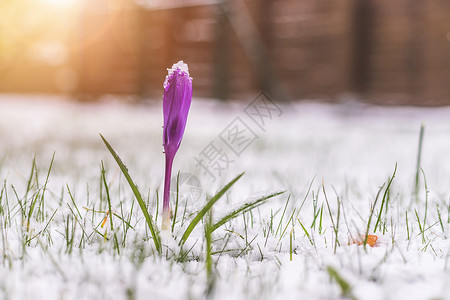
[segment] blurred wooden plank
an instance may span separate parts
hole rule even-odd
[[[69,59],[64,65],[48,65],[31,60],[25,55],[17,55],[17,59],[0,55],[0,91],[53,93],[72,92],[98,97],[105,93],[132,94],[144,97],[161,97],[166,69],[179,60],[187,62],[194,78],[195,96],[216,97],[221,88],[224,97],[239,98],[255,94],[262,89],[285,89],[291,99],[312,98],[338,99],[343,94],[353,92],[367,100],[379,103],[422,104],[431,105],[450,104],[450,2],[446,0],[422,0],[419,5],[413,0],[378,1],[374,0],[230,0],[233,8],[240,4],[245,14],[230,15],[224,19],[216,1],[168,2],[164,5],[146,8],[130,5],[125,8],[89,7],[81,14],[79,27],[72,30],[68,39]],[[362,4],[371,19],[358,18]],[[60,83],[73,75],[74,85]]]

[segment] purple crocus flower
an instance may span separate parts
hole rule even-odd
[[[181,142],[184,133],[192,97],[192,79],[189,75],[188,66],[180,60],[169,69],[164,83],[163,110],[164,119],[163,136],[163,143],[166,160],[165,179],[164,192],[162,229],[167,230],[170,226],[169,207],[170,185],[172,166],[173,160]]]

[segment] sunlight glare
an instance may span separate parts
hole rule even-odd
[[[64,8],[68,8],[73,6],[76,2],[76,0],[40,0],[42,1],[46,4],[56,7]]]

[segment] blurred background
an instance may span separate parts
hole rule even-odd
[[[378,104],[413,105],[450,105],[450,0],[395,0],[387,1],[365,0],[226,0],[220,1],[194,0],[6,0],[0,2],[0,93],[61,94],[82,101],[95,101],[106,95],[121,95],[125,99],[141,100],[161,97],[166,69],[179,60],[187,62],[194,80],[194,96],[226,100],[255,95],[259,90],[264,90],[278,100],[314,99],[331,102],[341,102],[353,99]]]

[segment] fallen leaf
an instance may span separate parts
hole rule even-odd
[[[370,233],[367,237],[367,239],[366,244],[372,247],[376,246],[376,243],[378,239],[378,236],[371,234]],[[352,243],[359,245],[363,245],[364,243],[365,238],[363,235],[360,239],[352,241],[354,242]]]

